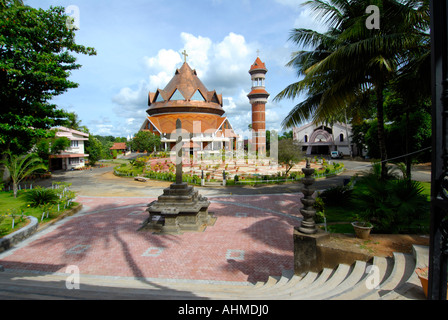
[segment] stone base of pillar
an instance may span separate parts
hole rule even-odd
[[[149,204],[147,209],[149,216],[142,224],[139,229],[151,231],[154,233],[171,234],[180,234],[184,232],[201,232],[205,230],[207,226],[213,226],[216,220],[212,213],[207,212],[210,203],[206,198],[202,196],[191,186],[189,186],[185,183],[174,183],[168,188],[164,189],[164,193],[155,201]]]
[[[294,245],[294,273],[297,275],[301,275],[307,272],[320,272],[323,268],[322,261],[321,252],[318,247],[320,243],[324,241],[329,237],[329,233],[319,230],[314,234],[306,234],[301,232],[297,229],[294,229],[293,237]]]

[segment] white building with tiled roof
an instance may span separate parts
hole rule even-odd
[[[51,170],[64,170],[79,169],[85,166],[86,159],[89,155],[85,153],[85,141],[88,141],[89,134],[83,132],[68,128],[64,127],[57,127],[51,129],[57,130],[56,137],[67,137],[70,141],[70,147],[59,154],[50,156],[50,166]]]
[[[293,128],[293,140],[302,146],[302,150],[308,155],[329,155],[331,151],[341,151],[344,155],[349,156],[351,149],[353,152],[353,146],[350,141],[350,137],[352,133],[350,124],[336,123],[330,126],[322,124],[320,126],[313,123],[309,123],[299,127]]]

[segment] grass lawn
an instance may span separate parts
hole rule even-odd
[[[431,183],[429,182],[420,182],[423,188],[424,188],[422,193],[426,195],[427,195],[428,199],[428,201],[430,201],[431,189]]]
[[[41,220],[43,211],[42,208],[33,208],[28,206],[25,199],[25,191],[19,191],[17,199],[16,197],[15,199],[12,191],[10,192],[0,192],[0,238],[16,231],[28,224],[28,220],[20,218],[23,210],[23,216],[32,216],[37,218],[41,224],[51,221],[63,213],[63,207],[59,213],[57,210],[57,205],[52,208],[47,216],[46,213],[41,223]],[[12,218],[8,213],[15,213],[14,225],[14,229],[11,229],[12,225]],[[76,206],[77,203],[72,202],[71,207]]]

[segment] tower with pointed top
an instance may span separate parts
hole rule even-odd
[[[268,70],[266,68],[265,63],[261,61],[258,56],[254,63],[251,67],[249,71],[252,81],[252,85],[251,92],[247,95],[252,106],[252,143],[253,147],[258,154],[266,154],[266,136],[265,113],[265,106],[270,95],[265,89],[265,76]]]

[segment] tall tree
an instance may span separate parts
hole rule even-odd
[[[279,139],[278,144],[278,162],[286,166],[285,177],[293,167],[299,162],[303,160],[305,154],[301,150],[300,146],[294,143],[293,138],[287,138],[283,139]]]
[[[75,43],[75,30],[67,26],[67,17],[63,7],[53,7],[47,10],[33,8],[21,5],[14,1],[3,0],[0,9],[0,102],[2,109],[0,116],[0,151],[10,149],[16,152],[24,152],[29,150],[31,141],[43,137],[47,137],[52,134],[48,129],[54,126],[61,125],[66,117],[66,113],[55,105],[49,102],[52,98],[65,92],[71,88],[76,88],[78,84],[69,80],[70,72],[80,68],[73,53],[92,55],[96,54],[95,50]]]
[[[419,48],[429,26],[429,9],[427,0],[378,0],[374,1],[360,0],[315,0],[305,2],[329,28],[329,32],[321,33],[306,29],[293,29],[290,39],[299,46],[303,45],[313,48],[296,52],[288,65],[296,67],[299,76],[304,76],[303,80],[290,85],[277,95],[276,100],[298,97],[299,94],[305,93],[309,96],[302,102],[296,105],[285,120],[283,125],[290,126],[298,121],[312,117],[315,122],[322,122],[333,114],[340,114],[346,111],[353,111],[372,92],[375,96],[376,115],[378,122],[378,136],[383,170],[385,173],[387,156],[384,129],[383,91],[390,80],[395,77],[399,69],[409,61],[409,54]],[[365,9],[370,5],[375,5],[380,9],[381,29],[370,29],[365,25],[369,15]]]
[[[134,137],[131,142],[131,149],[133,150],[142,152],[145,151],[149,153],[160,146],[160,136],[156,135],[151,132],[147,131],[140,131],[134,135]]]
[[[8,6],[22,6],[24,5],[23,0],[0,0],[0,10],[2,10]]]
[[[48,167],[50,164],[50,156],[53,155],[59,154],[63,151],[68,149],[70,146],[70,140],[66,137],[56,137],[51,138],[45,138],[39,139],[36,143],[34,148],[36,153],[45,163]]]
[[[85,125],[81,125],[82,121],[80,120],[78,115],[74,112],[69,112],[65,111],[66,113],[66,118],[61,125],[68,128],[80,131],[85,133],[89,133],[89,130]]]
[[[89,153],[89,164],[90,166],[94,166],[99,160],[104,158],[105,156],[102,143],[96,138],[93,135],[89,134],[89,139],[86,144],[86,151],[88,155]]]

